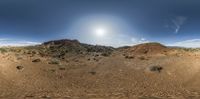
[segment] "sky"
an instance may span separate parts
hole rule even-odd
[[[132,45],[149,42],[158,42],[168,46],[195,47],[200,47],[200,1],[198,0],[0,0],[0,46],[13,45],[21,46],[22,45],[30,45],[39,44],[45,41],[61,39],[76,39],[84,43],[111,46],[117,47],[121,46]]]

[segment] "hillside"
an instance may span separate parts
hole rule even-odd
[[[200,72],[200,51],[192,49],[170,48],[158,43],[147,43],[129,47],[115,48],[103,46],[83,44],[76,40],[69,40],[65,39],[63,40],[57,40],[46,42],[40,45],[36,46],[21,47],[1,48],[0,52],[0,98],[49,98],[90,99],[136,99],[170,99],[196,99],[200,98],[200,81],[199,79],[200,75],[199,70]]]

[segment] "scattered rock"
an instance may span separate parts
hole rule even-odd
[[[55,72],[57,70],[53,69],[49,69],[51,72]]]
[[[53,59],[55,60],[51,60],[50,62],[47,63],[50,64],[60,64],[59,60]]]
[[[59,70],[65,70],[65,67],[60,67]]]
[[[19,70],[21,70],[25,68],[22,66],[19,66],[15,67]]]
[[[90,71],[89,73],[93,75],[97,74],[96,73],[95,71]]]
[[[137,57],[141,60],[149,60],[143,56],[139,57]]]
[[[20,57],[15,58],[18,60],[22,60],[24,58]]]
[[[29,98],[33,98],[35,96],[31,95],[27,95],[24,97]]]
[[[35,59],[31,62],[41,62],[41,60],[39,59]]]
[[[41,98],[50,98],[50,96],[49,96],[43,95],[45,96],[41,96]]]
[[[108,51],[109,52],[103,52],[101,55],[105,57],[107,57],[111,55],[112,53]]]
[[[97,62],[99,61],[99,59],[95,58],[92,59]]]
[[[96,54],[95,57],[98,57],[100,55]]]
[[[135,57],[133,56],[125,56],[126,59],[133,59]]]
[[[75,61],[74,59],[74,62],[78,62],[80,61],[76,59]]]
[[[163,67],[159,66],[150,66],[149,69],[150,71],[155,72],[159,72],[160,73],[163,69]]]

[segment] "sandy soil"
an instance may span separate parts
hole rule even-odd
[[[200,99],[200,51],[195,51],[195,52],[167,49],[161,46],[158,50],[154,47],[143,47],[136,47],[125,49],[117,49],[109,56],[102,56],[97,53],[94,55],[84,55],[80,54],[76,55],[69,55],[64,59],[56,59],[52,57],[43,57],[37,54],[33,55],[10,51],[0,54],[0,98],[36,98],[34,99],[43,98],[75,99]],[[36,59],[41,61],[32,62]],[[149,52],[145,52],[147,48]],[[54,60],[58,61],[51,63]]]

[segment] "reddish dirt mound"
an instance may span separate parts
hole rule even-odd
[[[136,54],[153,54],[165,52],[169,50],[170,49],[165,46],[159,43],[143,43],[145,44],[140,44],[129,48],[127,49],[129,53],[130,52]]]

